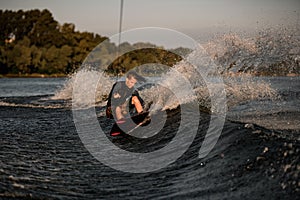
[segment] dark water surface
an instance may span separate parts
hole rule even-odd
[[[115,170],[103,164],[92,156],[84,146],[76,130],[71,108],[64,106],[64,102],[47,100],[54,90],[50,89],[46,92],[36,94],[41,96],[32,95],[14,96],[8,95],[0,98],[0,126],[0,199],[31,199],[173,199],[297,199],[299,195],[299,156],[300,144],[297,129],[292,130],[288,129],[272,130],[253,124],[247,124],[226,120],[221,136],[216,145],[206,158],[199,159],[198,154],[210,120],[210,116],[202,112],[196,137],[189,149],[177,160],[166,167],[154,172],[144,173],[128,173]],[[151,149],[159,148],[170,142],[180,122],[180,109],[168,111],[168,120],[163,129],[164,133],[158,141],[143,142],[142,140],[134,140],[129,136],[114,138],[107,136],[116,146],[130,151],[145,152]],[[103,115],[99,114],[98,120],[105,133],[109,132],[112,122],[106,119]],[[60,81],[51,84],[55,88],[64,84]],[[103,107],[96,107],[98,113],[103,113]],[[281,93],[293,94],[283,89]],[[299,113],[297,109],[292,109],[293,112]],[[298,90],[293,95],[299,96]],[[288,95],[284,99],[293,98]]]
[[[75,129],[70,110],[60,109],[26,108],[16,107],[12,108],[0,107],[1,123],[5,128],[0,131],[1,138],[0,153],[1,158],[0,177],[1,181],[0,190],[0,197],[29,197],[41,199],[45,198],[54,199],[58,198],[69,199],[77,198],[86,199],[116,198],[129,199],[139,199],[150,198],[161,199],[170,198],[180,199],[184,198],[195,199],[239,199],[243,198],[250,199],[274,199],[284,197],[297,197],[297,181],[295,164],[299,162],[299,141],[282,138],[277,133],[255,126],[251,129],[245,128],[244,124],[227,122],[224,127],[222,135],[214,149],[205,159],[198,159],[198,152],[209,120],[208,116],[203,115],[196,139],[188,151],[174,163],[165,168],[153,173],[135,174],[117,171],[104,165],[90,155],[82,143]],[[128,138],[125,137],[114,142],[122,146]],[[176,120],[178,110],[171,114]],[[167,135],[172,133],[172,129],[166,129]],[[107,120],[100,117],[102,121]]]
[[[65,82],[66,78],[0,78],[0,97],[14,97],[18,96],[20,97],[29,96],[46,95],[50,94],[54,95],[57,90],[61,87],[62,87]]]

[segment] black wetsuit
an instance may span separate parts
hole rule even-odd
[[[137,96],[143,106],[144,105],[144,101],[142,99],[139,95],[138,91],[133,87],[132,88],[128,88],[125,82],[126,81],[118,81],[120,82],[116,82],[113,86],[112,89],[109,94],[107,104],[107,109],[112,109],[113,113],[114,113],[116,105],[117,106],[119,106],[127,102],[128,100],[129,108],[129,112],[131,115],[135,113],[136,113],[135,106],[130,102],[132,102],[132,98],[133,96]],[[119,98],[115,98],[114,99],[113,94],[117,93],[121,96]],[[108,116],[106,117],[112,118],[112,116]]]

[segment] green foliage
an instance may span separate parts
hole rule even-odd
[[[89,63],[93,63],[98,68],[106,69],[107,73],[114,74],[118,74],[123,73],[134,67],[148,63],[160,63],[169,66],[171,66],[182,59],[171,51],[159,49],[154,45],[142,43],[137,43],[133,45],[126,43],[120,44],[120,49],[130,51],[113,62],[113,59],[118,49],[115,44],[111,43],[107,38],[93,33],[75,31],[75,25],[71,23],[65,23],[61,25],[54,19],[51,12],[46,9],[41,11],[36,9],[27,11],[20,10],[18,11],[0,10],[0,74],[30,74],[34,73],[51,74],[68,74],[73,72],[78,69],[84,60]],[[144,49],[150,45],[154,48]],[[160,69],[150,68],[156,72]],[[145,48],[138,50],[133,50],[136,48]],[[181,51],[186,51],[186,49],[177,49]],[[95,47],[102,42],[101,46]]]
[[[182,57],[170,51],[159,48],[144,48],[142,49],[134,50],[127,53],[121,56],[109,65],[107,69],[107,73],[113,74],[115,75],[119,74],[123,74],[130,70],[131,69],[139,66],[148,64],[148,68],[140,68],[143,70],[139,73],[146,74],[151,74],[162,73],[163,71],[162,67],[157,65],[157,67],[153,66],[151,68],[149,64],[153,63],[160,64],[162,65],[171,67],[178,62],[182,60]]]
[[[51,74],[55,73],[66,74],[70,73],[77,69],[81,64],[83,60],[93,48],[107,38],[87,32],[81,33],[75,30],[75,24],[67,23],[61,25],[54,19],[50,11],[46,10],[38,10],[22,11],[24,10],[14,11],[0,11],[0,73],[5,74],[9,73],[16,74],[21,74],[40,73]]]

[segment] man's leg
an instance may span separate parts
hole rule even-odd
[[[133,96],[132,98],[132,102],[131,102],[135,107],[137,112],[140,113],[143,111],[143,108],[141,103],[137,96]]]
[[[122,114],[122,108],[119,106],[117,106],[115,112],[116,119],[119,120],[123,118],[124,118]]]

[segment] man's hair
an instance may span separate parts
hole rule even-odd
[[[129,79],[133,78],[132,77],[136,79],[137,81],[142,82],[146,82],[146,79],[140,75],[135,72],[136,71],[131,70],[127,73],[126,77]]]

